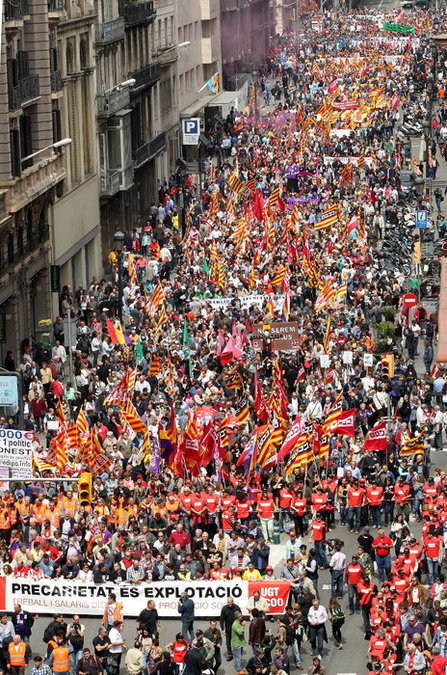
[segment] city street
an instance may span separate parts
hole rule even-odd
[[[327,628],[329,641],[323,653],[323,663],[329,675],[362,675],[365,671],[366,656],[368,644],[364,639],[360,614],[350,616],[347,607],[347,595],[342,603],[345,608],[346,621],[342,631],[344,642],[344,650],[334,649],[331,633],[331,627],[328,621]],[[41,616],[35,621],[31,643],[33,652],[43,654],[46,647],[42,641],[44,630],[51,618],[50,616]],[[331,537],[341,538],[345,545],[343,550],[348,560],[357,550],[357,535],[351,534],[347,528],[338,527],[331,532]],[[181,627],[180,621],[173,619],[162,619],[161,624],[161,638],[160,643],[163,647],[173,639]],[[324,570],[320,572],[319,586],[322,603],[327,607],[330,597],[330,571]],[[80,617],[86,628],[85,645],[90,646],[100,624],[100,618]],[[132,646],[136,631],[135,619],[125,619],[124,635],[127,646]],[[305,642],[302,651],[303,668],[292,672],[300,674],[306,672],[311,662],[311,648],[309,642]],[[447,471],[447,452],[432,452],[432,467],[438,466]],[[280,568],[280,559],[283,549],[283,545],[271,547],[271,558],[275,563],[275,574]],[[226,662],[223,649],[223,661],[219,673],[234,674],[234,661]],[[420,524],[416,522],[411,522],[411,531],[418,539],[421,531]],[[278,624],[276,620],[268,623],[268,627],[272,634],[276,635],[278,631]],[[207,621],[197,620],[194,627],[205,630],[209,625]],[[244,663],[251,655],[251,648],[247,647],[244,656]],[[69,623],[70,617],[65,614],[65,618]],[[284,534],[281,540],[285,540]]]

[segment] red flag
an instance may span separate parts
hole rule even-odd
[[[281,460],[288,455],[291,450],[295,445],[298,438],[302,435],[305,424],[303,420],[298,417],[294,422],[288,433],[285,438],[281,447],[277,455],[277,462],[283,461]]]
[[[381,421],[374,426],[367,434],[364,441],[363,447],[364,449],[379,450],[385,450],[387,446],[387,424],[385,421]]]
[[[268,421],[269,415],[267,405],[263,395],[262,388],[259,382],[257,371],[255,369],[254,378],[254,408],[256,412],[258,419],[264,424]]]
[[[260,190],[256,190],[254,200],[253,209],[253,213],[256,218],[259,222],[263,220],[263,199],[262,194]]]
[[[296,380],[296,384],[298,384],[306,379],[306,371],[304,367],[302,366],[301,366],[298,372]]]
[[[332,434],[339,434],[348,436],[355,437],[355,427],[356,409],[350,409],[338,415],[336,420],[331,424],[329,426],[326,431]]]

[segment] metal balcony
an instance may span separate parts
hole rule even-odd
[[[98,95],[97,99],[98,101],[98,116],[108,117],[114,114],[119,110],[129,107],[130,103],[130,91],[128,86],[121,89],[111,90]]]
[[[97,25],[97,34],[96,39],[97,43],[108,43],[123,40],[125,33],[125,22],[123,17],[117,17],[119,18],[107,22],[101,23]]]
[[[6,2],[4,6],[5,6],[5,21],[22,21],[23,17],[29,14],[28,0],[19,0],[19,2],[15,5]]]
[[[9,95],[9,110],[12,111],[17,110],[27,101],[37,98],[40,94],[39,79],[39,75],[28,75],[20,80],[17,86],[13,87]]]
[[[120,15],[124,17],[126,27],[131,27],[143,23],[147,23],[154,20],[156,13],[153,0],[149,0],[137,2],[132,2],[129,0],[120,0]]]
[[[57,93],[61,91],[63,87],[63,83],[61,74],[60,70],[56,70],[51,73],[51,92],[53,93]]]
[[[134,156],[135,164],[135,168],[139,168],[158,154],[166,147],[166,134],[163,132],[150,141],[139,147],[136,151]]]
[[[160,63],[155,63],[147,66],[132,73],[131,77],[136,80],[133,90],[133,92],[139,89],[143,89],[152,86],[157,83],[160,79],[161,73]]]

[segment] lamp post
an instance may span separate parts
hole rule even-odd
[[[21,159],[21,164],[27,161],[48,150],[52,149],[56,150],[71,144],[73,140],[70,138],[65,138],[58,141],[41,149],[22,158]]]
[[[123,299],[122,276],[122,253],[124,244],[125,234],[119,230],[115,232],[113,240],[114,242],[114,248],[117,254],[118,262],[118,317],[122,325],[122,307]]]

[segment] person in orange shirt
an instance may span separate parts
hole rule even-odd
[[[79,503],[77,497],[73,494],[72,490],[68,490],[65,496],[61,500],[61,513],[69,518],[74,518],[78,511],[79,507]]]
[[[5,503],[2,500],[0,503],[0,537],[4,539],[7,543],[9,541],[11,526],[10,518],[8,509]]]
[[[178,497],[174,493],[170,493],[167,497],[166,503],[166,507],[168,515],[168,519],[171,524],[175,523],[179,520],[180,514],[180,509],[181,503]]]

